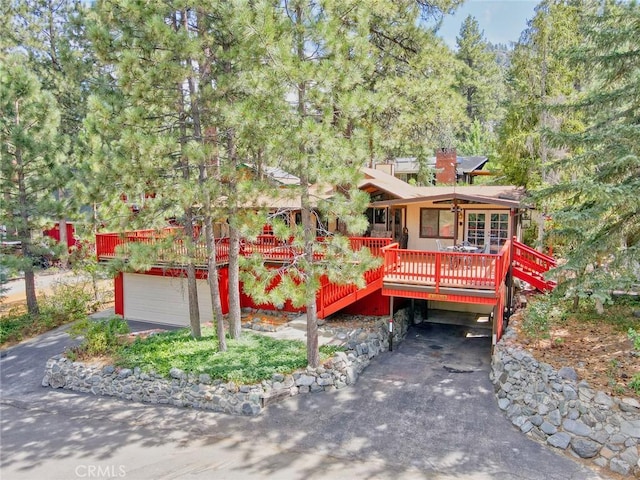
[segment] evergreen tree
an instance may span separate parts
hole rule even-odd
[[[180,8],[181,4],[132,4],[128,2],[105,1],[96,3],[96,22],[92,34],[100,59],[113,70],[113,89],[94,99],[90,126],[94,135],[94,170],[99,172],[102,185],[105,178],[112,178],[115,188],[109,200],[101,205],[105,222],[120,229],[145,228],[163,228],[169,218],[177,218],[183,227],[179,237],[171,240],[184,248],[179,257],[172,259],[186,274],[190,324],[193,337],[199,337],[201,333],[195,264],[198,260],[198,205],[202,205],[201,184],[204,163],[208,157],[208,148],[204,141],[201,113],[201,91],[203,69],[199,68],[202,51],[197,32],[197,18],[194,11]],[[145,205],[134,215],[121,199],[122,195],[143,200]],[[138,265],[132,251],[131,267],[143,267],[153,262],[146,253]]]
[[[20,268],[24,271],[27,306],[30,315],[40,314],[36,295],[34,265],[42,253],[34,243],[34,233],[41,230],[43,221],[51,217],[59,208],[52,194],[64,184],[59,157],[65,154],[64,146],[59,143],[60,112],[52,95],[42,90],[34,73],[28,70],[25,55],[15,54],[2,57],[0,64],[0,107],[2,114],[0,118],[0,187],[2,195],[1,211],[3,224],[11,232],[17,232],[17,240],[21,241],[22,257]]]
[[[294,195],[300,203],[300,225],[272,219],[274,234],[283,240],[292,238],[292,260],[278,270],[268,268],[259,260],[253,262],[243,276],[245,286],[259,302],[266,301],[278,306],[290,298],[295,305],[305,306],[307,314],[307,361],[312,368],[319,365],[316,295],[324,278],[339,283],[362,283],[362,274],[373,264],[363,250],[358,254],[363,261],[344,268],[349,258],[355,258],[346,238],[336,234],[322,243],[316,242],[318,219],[338,218],[349,227],[349,233],[361,233],[367,227],[363,213],[368,198],[356,188],[360,168],[365,163],[364,132],[357,126],[368,98],[363,78],[373,67],[368,40],[368,8],[360,2],[326,2],[322,4],[296,0],[285,5],[276,18],[274,42],[268,49],[265,66],[269,81],[280,86],[274,90],[276,115],[271,114],[269,139],[265,160],[272,165],[277,165],[300,179],[300,184],[286,191],[278,191],[279,195]],[[318,193],[331,189],[338,185],[329,198]],[[281,278],[277,288],[270,288],[275,277]]]
[[[500,70],[495,56],[484,37],[484,33],[480,31],[477,20],[472,16],[468,16],[462,24],[459,36],[456,37],[457,45],[456,57],[460,60],[463,65],[458,74],[457,86],[466,101],[466,112],[470,122],[478,121],[490,132],[493,123],[500,115],[499,108],[502,100],[501,96],[503,83]]]
[[[51,220],[57,218],[60,224],[60,243],[66,246],[66,222],[68,218],[79,218],[80,199],[71,193],[78,188],[76,173],[83,159],[81,140],[82,123],[86,113],[86,103],[91,86],[92,71],[95,61],[85,31],[86,4],[79,1],[26,0],[16,1],[5,2],[3,29],[4,47],[7,51],[18,51],[26,53],[29,65],[38,78],[43,88],[53,94],[61,113],[59,133],[61,137],[60,141],[67,144],[66,155],[58,157],[58,168],[65,168],[67,181],[55,194],[59,199],[59,210]],[[62,261],[66,266],[67,248],[60,248]]]
[[[511,66],[507,76],[508,94],[505,117],[498,130],[498,161],[506,182],[534,189],[542,183],[553,181],[554,173],[549,168],[548,161],[563,155],[562,151],[551,150],[541,137],[541,131],[546,128],[557,130],[575,129],[578,119],[551,115],[548,107],[572,94],[576,85],[580,82],[581,68],[570,68],[566,59],[558,53],[580,42],[579,30],[581,6],[584,2],[580,0],[545,0],[536,7],[536,13],[515,47],[511,60]]]
[[[369,165],[403,156],[413,156],[424,162],[436,148],[453,147],[454,139],[465,122],[463,98],[455,91],[455,76],[459,65],[452,53],[432,31],[417,20],[429,12],[445,12],[457,5],[435,2],[430,2],[429,8],[422,2],[403,0],[394,2],[378,2],[370,5],[370,37],[374,66],[367,78],[368,109],[364,120],[368,133]]]
[[[560,286],[574,294],[576,299],[591,296],[601,306],[615,289],[625,290],[637,283],[640,276],[640,199],[640,124],[638,115],[640,111],[640,28],[640,4],[633,2],[605,2],[602,9],[592,8],[584,16],[584,42],[572,50],[570,66],[583,67],[590,75],[584,80],[585,92],[557,108],[564,115],[580,115],[587,120],[583,131],[565,133],[547,132],[553,145],[567,149],[570,154],[556,162],[552,168],[563,173],[558,184],[542,190],[539,195],[549,196],[554,200],[552,237],[563,245],[562,254],[567,260],[560,272],[571,272]]]

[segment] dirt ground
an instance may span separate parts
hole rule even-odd
[[[530,340],[521,328],[522,311],[512,316],[518,339],[523,346],[532,353],[537,360],[547,363],[558,369],[564,366],[574,367],[580,380],[586,380],[592,388],[617,397],[633,397],[640,400],[640,396],[627,386],[634,375],[640,373],[640,355],[634,351],[633,345],[626,333],[609,324],[601,322],[587,322],[570,319],[551,327],[549,338],[538,341]]]

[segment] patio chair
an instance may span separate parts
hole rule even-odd
[[[490,254],[491,252],[491,247],[490,242],[486,242],[488,243],[485,243],[482,249],[479,253],[484,254]],[[487,263],[488,258],[483,256],[481,260],[482,267],[485,267]]]
[[[437,250],[440,251],[446,251],[446,249],[443,245],[441,241],[442,240],[436,239]]]

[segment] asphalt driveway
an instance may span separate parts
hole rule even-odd
[[[355,385],[333,392],[301,395],[271,406],[257,418],[234,417],[216,413],[134,403],[40,387],[45,359],[63,350],[70,338],[59,330],[8,350],[0,362],[2,431],[0,464],[2,480],[42,478],[53,479],[96,478],[169,479],[256,479],[260,478],[295,479],[347,478],[394,479],[536,479],[578,480],[604,478],[576,462],[528,439],[507,421],[498,408],[489,379],[489,339],[468,337],[461,327],[431,325],[412,329],[404,342],[373,360]]]

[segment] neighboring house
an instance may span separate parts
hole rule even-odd
[[[521,217],[529,209],[521,204],[523,191],[511,186],[456,186],[415,187],[379,170],[365,168],[358,187],[371,195],[372,203],[367,213],[371,222],[370,237],[351,238],[352,248],[366,247],[382,258],[383,266],[367,273],[365,288],[339,286],[323,280],[317,299],[318,318],[323,318],[338,311],[368,315],[388,315],[394,308],[394,298],[410,299],[413,305],[416,300],[424,302],[421,308],[426,312],[434,309],[484,314],[497,342],[502,332],[502,318],[512,303],[513,277],[518,277],[544,290],[554,287],[541,276],[554,265],[553,259],[540,254],[520,243]],[[116,312],[129,318],[185,325],[189,322],[184,274],[181,269],[160,262],[148,271],[122,274],[115,280]],[[263,235],[253,242],[244,241],[242,254],[261,254],[266,264],[276,267],[292,261],[292,246],[270,235]],[[96,239],[98,258],[105,261],[117,255],[115,245],[151,241],[163,232],[132,232],[128,234],[98,234]],[[268,195],[254,199],[253,206],[265,207],[271,214],[285,214],[292,221],[299,221],[299,199],[295,197],[275,199]],[[198,270],[202,319],[212,319],[210,300],[206,292],[206,258],[202,258]],[[225,301],[228,290],[227,267],[228,239],[218,241],[218,255],[221,294]],[[277,308],[269,305],[255,305],[250,298],[242,296],[242,307]],[[339,219],[328,219],[324,228],[333,231],[339,227]],[[317,187],[316,195],[330,196],[331,190]],[[278,309],[294,310],[289,302]]]
[[[483,170],[489,159],[485,156],[458,156],[453,149],[448,151],[438,150],[436,156],[425,159],[422,165],[416,157],[399,157],[390,162],[375,165],[375,168],[393,176],[405,182],[418,181],[421,172],[421,168],[434,173],[433,181],[435,185],[455,183],[462,184],[473,184],[476,176],[485,175],[490,175],[490,171]],[[453,168],[452,172],[444,172],[450,168],[453,162]],[[453,158],[449,157],[440,159],[452,153]],[[448,162],[450,165],[443,165],[442,162]]]

